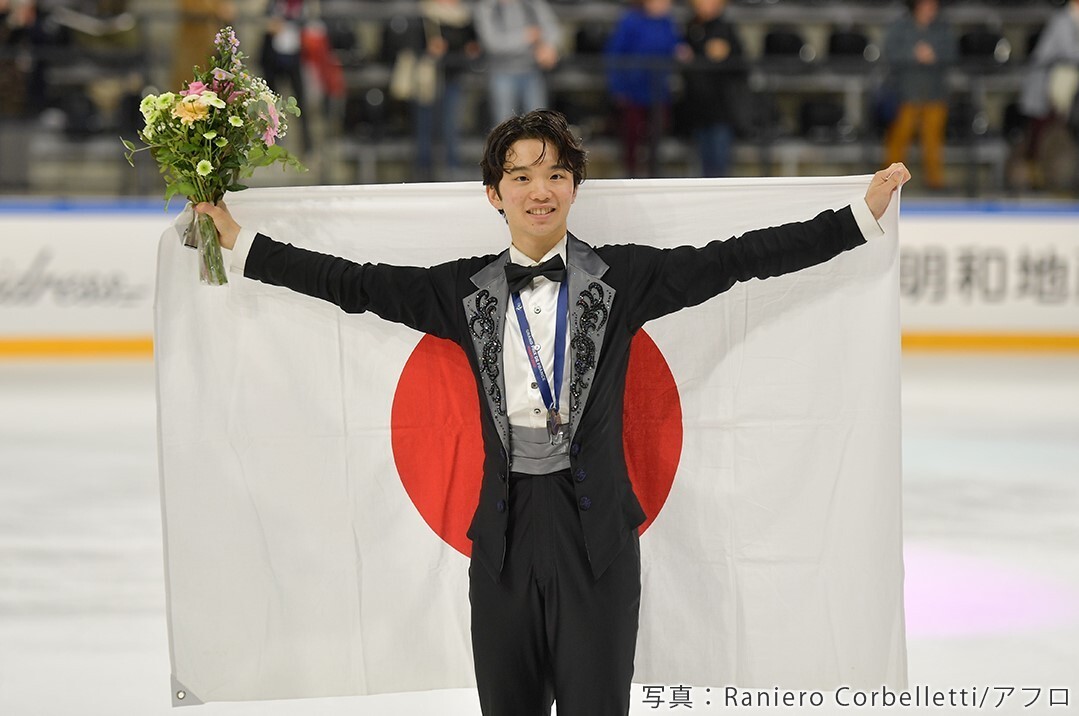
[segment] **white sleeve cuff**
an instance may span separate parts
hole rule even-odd
[[[241,228],[233,248],[230,263],[230,270],[235,273],[243,274],[248,254],[256,234],[255,230]]]
[[[852,212],[856,222],[863,236],[867,240],[885,235],[884,231],[874,216],[862,196],[851,203]]]

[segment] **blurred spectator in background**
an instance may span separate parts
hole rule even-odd
[[[220,28],[235,21],[236,11],[234,3],[229,0],[176,0],[178,13],[175,39],[173,43],[173,57],[171,77],[168,89],[175,91],[191,80],[193,67],[205,65],[208,59],[214,52],[213,39]]]
[[[671,0],[637,0],[620,20],[606,46],[607,80],[616,109],[627,177],[643,177],[638,159],[640,143],[646,138],[650,147],[650,174],[655,174],[658,161],[656,154],[670,111],[670,73],[674,56],[679,55],[687,61],[693,54],[683,42],[671,12]]]
[[[16,48],[13,57],[5,59],[3,85],[14,85],[13,94],[5,96],[3,114],[19,114],[36,115],[47,107],[49,99],[46,83],[46,76],[50,63],[56,59],[50,56],[50,52],[69,46],[72,42],[68,28],[50,20],[51,11],[62,4],[56,0],[0,0],[5,27],[4,38],[0,46]]]
[[[694,126],[694,132],[704,177],[724,177],[730,174],[730,158],[735,128],[738,124],[736,113],[745,109],[744,104],[748,100],[745,90],[745,72],[742,63],[743,47],[735,28],[724,16],[727,0],[692,0],[693,16],[686,28],[686,41],[693,53],[693,64],[685,73],[685,101],[690,108]]]
[[[461,168],[458,150],[462,89],[462,77],[467,70],[469,61],[478,58],[480,50],[469,6],[460,0],[422,0],[421,11],[427,53],[438,61],[441,72],[441,94],[430,103],[415,99],[416,162],[417,179],[430,180],[433,176],[433,150],[436,115],[441,119],[442,142],[445,148],[445,165],[451,176],[456,176]]]
[[[1072,0],[1051,18],[1042,32],[1032,53],[1019,98],[1020,112],[1028,119],[1018,152],[1024,161],[1020,169],[1022,176],[1013,178],[1013,183],[1025,187],[1067,189],[1076,179],[1076,133],[1079,129],[1079,108],[1076,101],[1079,84],[1079,0]]]
[[[939,15],[939,0],[907,0],[908,11],[887,29],[884,46],[884,58],[888,63],[899,102],[898,115],[885,133],[885,162],[903,162],[916,128],[920,130],[920,136],[925,184],[928,189],[943,189],[945,184],[942,157],[948,110],[948,88],[946,82],[946,71],[957,59],[957,43],[950,28]]]
[[[302,33],[302,62],[310,71],[309,79],[313,79],[313,87],[308,83],[307,98],[311,105],[300,109],[307,111],[316,108],[331,114],[331,107],[344,100],[346,93],[346,84],[342,66],[335,49],[327,24],[319,18],[306,23]],[[350,36],[346,35],[344,39],[349,40]]]
[[[682,42],[672,14],[672,0],[637,0],[621,18],[607,44],[605,53],[608,63],[608,85],[618,113],[625,171],[628,177],[641,176],[638,160],[638,145],[647,137],[651,149],[650,160],[653,174],[657,165],[656,152],[670,108],[670,75],[676,53],[688,61],[692,51]]]
[[[130,61],[138,46],[135,16],[126,11],[127,0],[0,0],[0,46],[11,50],[0,54],[0,115],[25,114],[35,116],[47,108],[62,107],[67,129],[98,130],[98,104],[107,104],[110,116],[115,115],[120,98],[130,83],[136,92],[141,88],[143,66]],[[130,50],[127,65],[120,69],[98,65],[95,58],[85,56],[85,49],[113,51]],[[58,87],[51,87],[46,83],[53,68],[80,68],[84,72],[78,81],[68,81]]]
[[[28,49],[30,44],[30,32],[35,20],[35,6],[30,0],[0,0],[0,96],[4,96],[4,101],[0,103],[0,116],[19,116],[27,110],[27,100],[30,93],[30,78],[34,63],[33,53]]]
[[[548,102],[544,72],[553,68],[559,59],[560,27],[554,14],[545,0],[481,0],[476,9],[475,24],[481,47],[485,54],[489,83],[489,95],[493,126],[514,115],[546,107]]]
[[[294,95],[302,110],[307,109],[302,62],[302,33],[310,15],[308,4],[305,0],[269,0],[266,11],[267,20],[261,56],[261,62],[266,82],[273,91],[282,95],[286,94],[281,80],[287,81],[290,94]],[[289,123],[299,123],[301,147],[305,152],[310,146],[310,136],[309,121],[301,117]]]

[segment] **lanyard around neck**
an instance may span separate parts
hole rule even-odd
[[[558,296],[556,322],[554,357],[554,386],[549,383],[542,363],[539,348],[536,344],[519,292],[512,293],[512,301],[521,331],[525,349],[540,393],[548,412],[558,411],[561,389],[563,383],[568,317],[568,279],[560,283]]]

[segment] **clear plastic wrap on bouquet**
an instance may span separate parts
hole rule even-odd
[[[184,232],[184,245],[196,249],[198,253],[199,278],[202,283],[215,286],[228,284],[227,271],[222,252],[217,229],[211,217],[190,210],[191,218]]]

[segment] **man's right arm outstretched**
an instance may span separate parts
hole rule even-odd
[[[371,312],[387,320],[403,324],[425,333],[452,339],[460,335],[456,325],[463,314],[461,304],[456,300],[458,283],[471,274],[468,261],[456,261],[428,268],[364,264],[278,242],[249,230],[243,230],[223,203],[216,206],[208,203],[197,204],[195,210],[210,215],[218,229],[222,247],[233,251],[232,265],[249,278],[276,285],[331,302],[350,313]]]

